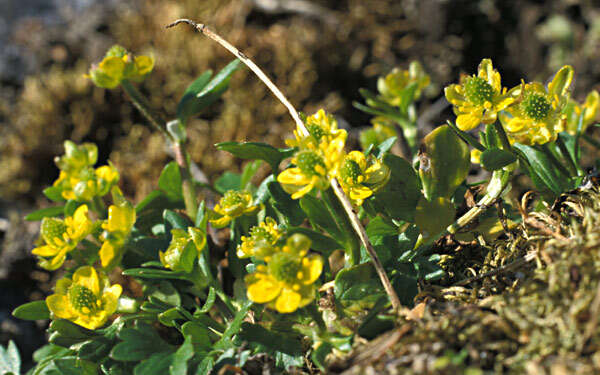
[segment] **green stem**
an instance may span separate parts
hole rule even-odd
[[[496,122],[494,126],[499,136],[503,149],[508,151],[512,151],[512,147],[510,143],[506,133],[503,127],[500,123]]]
[[[343,207],[337,198],[332,188],[329,188],[321,193],[323,198],[327,206],[328,206],[337,222],[343,231],[346,238],[346,255],[347,261],[350,266],[360,264],[360,244],[356,236],[348,217],[345,212]]]
[[[198,204],[196,192],[192,177],[188,160],[188,156],[184,149],[183,144],[172,137],[166,129],[166,122],[152,110],[148,102],[135,86],[131,84],[128,80],[122,80],[121,85],[132,101],[134,105],[150,123],[156,130],[163,134],[166,140],[173,145],[174,157],[178,165],[182,179],[182,192],[187,215],[194,221],[196,217]]]
[[[560,150],[563,157],[568,160],[567,166],[573,177],[584,175],[583,171],[577,163],[573,159],[566,146],[562,139],[559,137],[557,137],[556,143]]]
[[[107,216],[107,212],[106,207],[101,197],[97,196],[95,196],[91,202],[91,206],[92,210],[96,212],[99,215],[100,219],[105,219]]]

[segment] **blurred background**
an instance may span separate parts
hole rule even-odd
[[[572,64],[577,72],[572,96],[580,101],[600,80],[600,7],[592,0],[520,1],[498,0],[447,1],[439,0],[1,0],[0,5],[0,345],[14,339],[27,361],[33,350],[44,343],[45,321],[36,324],[14,320],[9,314],[14,307],[31,300],[44,298],[49,292],[51,274],[36,267],[30,253],[40,225],[23,221],[23,216],[34,209],[50,205],[40,192],[59,176],[52,158],[62,153],[63,140],[95,142],[99,147],[101,164],[110,159],[121,172],[121,189],[135,202],[153,189],[161,170],[170,157],[160,134],[153,134],[121,91],[95,88],[84,76],[91,63],[100,61],[106,50],[117,42],[136,54],[154,54],[156,69],[139,88],[150,97],[153,107],[173,117],[177,102],[188,84],[206,69],[219,70],[233,58],[224,49],[186,27],[165,30],[165,25],[182,16],[206,23],[247,54],[268,73],[300,111],[311,113],[322,107],[336,115],[355,140],[360,128],[369,125],[369,116],[352,107],[352,101],[361,99],[357,89],[364,87],[375,91],[376,78],[397,66],[406,68],[411,60],[420,60],[434,83],[419,106],[423,127],[432,127],[453,116],[443,97],[443,86],[458,80],[460,73],[473,74],[482,58],[490,57],[501,72],[504,86],[514,87],[521,79],[546,81],[561,65]],[[280,147],[294,126],[283,106],[277,102],[256,78],[243,69],[234,74],[230,88],[221,101],[197,119],[189,121],[189,151],[211,182],[225,170],[240,168],[240,161],[214,149],[213,144],[224,141],[264,141]]]

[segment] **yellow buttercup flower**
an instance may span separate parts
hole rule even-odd
[[[278,241],[282,236],[283,232],[278,226],[275,220],[268,216],[263,223],[262,221],[258,226],[251,227],[250,232],[250,236],[241,236],[241,242],[237,248],[237,256],[240,258],[256,257],[258,259],[267,261],[271,255],[279,250],[276,245]]]
[[[267,263],[267,265],[258,265],[255,272],[246,276],[245,281],[247,285],[247,295],[250,300],[257,303],[267,303],[269,307],[274,309],[281,313],[291,313],[313,301],[315,297],[316,291],[314,284],[321,274],[323,266],[323,259],[318,255],[306,255],[312,242],[305,235],[295,234],[288,239],[280,252],[274,254]]]
[[[214,208],[214,212],[218,218],[210,219],[211,224],[217,228],[221,228],[226,226],[235,218],[255,212],[260,207],[253,202],[251,193],[244,191],[228,190],[220,200],[218,204]]]
[[[131,80],[137,82],[141,81],[153,70],[154,64],[154,58],[147,56],[139,56],[135,57],[124,48],[115,44],[107,53],[102,61],[97,65],[92,66],[87,76],[99,87],[111,89],[116,87],[124,80]]]
[[[390,175],[390,171],[388,167],[372,156],[366,157],[361,151],[351,151],[345,158],[338,171],[339,182],[346,193],[353,202],[358,206],[362,205],[363,200],[371,196],[375,192],[382,188],[388,182]]]
[[[457,116],[456,123],[457,127],[465,132],[478,126],[482,123],[487,124],[495,122],[499,111],[503,110],[513,103],[515,99],[506,93],[506,89],[501,87],[501,78],[499,72],[493,68],[491,59],[483,59],[478,68],[478,72],[477,76],[462,76],[460,80],[460,84],[453,84],[445,88],[445,95],[447,99],[453,106],[454,111]]]
[[[316,149],[308,148],[302,149],[295,154],[291,161],[296,166],[283,171],[278,175],[277,180],[288,194],[291,194],[292,199],[298,199],[308,193],[314,188],[321,190],[326,190],[329,186],[329,179],[335,175],[343,156],[344,140],[338,137],[329,142],[325,141],[321,142]]]
[[[396,106],[402,106],[407,103],[402,103],[405,97],[404,92],[410,86],[415,85],[415,91],[412,99],[415,100],[419,98],[423,89],[429,85],[430,81],[430,77],[425,72],[421,64],[417,60],[410,63],[408,70],[403,70],[396,68],[384,77],[379,77],[377,84],[378,90],[380,94],[380,98],[391,105]]]
[[[568,100],[568,90],[573,78],[573,69],[569,66],[563,66],[556,74],[546,88],[540,83],[536,82],[527,84],[523,83],[518,87],[512,90],[513,94],[517,99],[515,104],[506,109],[499,117],[511,142],[517,142],[528,145],[548,143],[555,140],[558,133],[564,130],[567,117],[562,112]]]
[[[286,144],[291,147],[298,147],[302,149],[309,148],[314,150],[319,148],[320,144],[325,143],[329,143],[333,141],[345,143],[347,136],[347,132],[342,129],[338,129],[337,121],[333,115],[326,113],[322,108],[318,112],[310,116],[305,119],[305,126],[309,133],[308,136],[301,135],[302,133],[299,128],[294,131],[295,140],[286,140]]]
[[[165,252],[159,252],[159,258],[164,267],[177,271],[182,271],[188,273],[192,271],[196,259],[200,254],[206,243],[206,233],[198,228],[189,227],[187,232],[181,229],[174,229],[171,231],[172,235],[171,243]]]
[[[134,224],[136,220],[136,212],[132,205],[128,202],[123,200],[119,205],[110,205],[108,211],[108,219],[102,225],[103,233],[101,236],[103,243],[99,253],[102,267],[107,268],[114,266],[121,259],[123,247],[132,230]]]
[[[88,329],[95,329],[101,326],[107,321],[108,317],[116,311],[118,304],[118,300],[122,292],[122,288],[119,284],[111,285],[105,274],[97,272],[92,266],[85,266],[77,269],[73,275],[72,279],[64,278],[58,281],[55,288],[55,293],[46,298],[46,303],[54,318],[66,319]]]
[[[589,125],[593,123],[596,119],[598,114],[600,95],[595,89],[587,95],[585,102],[581,104],[574,100],[570,99],[568,101],[563,112],[566,114],[566,131],[573,135],[576,134],[581,114],[583,114],[582,128],[581,131],[585,131]]]
[[[67,217],[63,220],[55,218],[43,218],[41,226],[41,236],[45,244],[33,249],[32,253],[40,257],[39,264],[42,268],[49,270],[56,270],[64,263],[67,253],[75,249],[79,242],[89,235],[95,226],[88,216],[88,207],[85,205],[80,205],[76,210],[72,216]]]

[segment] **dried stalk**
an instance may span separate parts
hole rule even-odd
[[[190,24],[198,31],[221,45],[242,61],[266,85],[277,98],[288,110],[290,114],[303,136],[308,136],[309,133],[299,116],[297,111],[285,96],[257,65],[244,54],[227,41],[204,25],[200,24],[188,19],[179,19],[165,27],[170,28],[182,23]],[[336,195],[342,204],[358,237],[372,259],[374,266],[389,297],[394,310],[398,310],[401,306],[400,301],[372,245],[369,240],[364,227],[353,208],[349,199],[341,187],[337,179],[332,178],[330,182],[333,189]]]

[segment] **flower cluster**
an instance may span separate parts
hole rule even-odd
[[[502,87],[499,72],[493,68],[491,60],[485,59],[480,63],[477,76],[462,76],[459,84],[453,84],[445,88],[445,94],[448,101],[453,105],[454,111],[457,115],[456,124],[460,130],[467,131],[475,128],[481,124],[490,124],[499,119],[504,128],[511,143],[518,142],[526,145],[543,144],[555,140],[559,132],[564,131],[568,117],[571,128],[576,127],[578,114],[584,111],[584,122],[590,123],[596,115],[598,95],[590,94],[583,107],[569,100],[569,89],[573,76],[573,68],[566,65],[558,71],[551,82],[546,86],[538,82],[523,83],[509,90]],[[569,117],[564,112],[570,113]]]
[[[46,303],[54,318],[66,319],[88,329],[95,329],[101,326],[107,321],[108,317],[116,311],[119,298],[122,292],[122,288],[119,284],[111,285],[105,274],[97,271],[92,266],[84,266],[77,269],[71,278],[63,278],[58,281],[55,288],[55,293],[46,298]]]
[[[110,89],[117,87],[123,80],[130,80],[136,82],[140,82],[153,70],[154,64],[154,58],[147,56],[134,56],[121,46],[115,45],[107,51],[106,55],[100,63],[91,67],[88,77],[99,87]]]
[[[325,190],[329,187],[329,179],[338,177],[342,186],[346,192],[351,194],[356,204],[361,205],[362,201],[387,182],[389,171],[382,163],[371,157],[367,159],[363,153],[354,151],[346,156],[344,149],[347,135],[346,131],[337,127],[337,122],[333,116],[326,114],[324,110],[320,110],[305,120],[305,126],[309,134],[304,136],[298,128],[294,133],[296,139],[287,141],[288,145],[299,148],[290,162],[295,166],[285,170],[278,175],[277,180],[286,192],[290,194],[293,199],[298,199],[314,189]]]
[[[256,270],[245,277],[248,298],[255,303],[264,303],[281,313],[291,313],[313,301],[316,294],[316,288],[314,284],[322,273],[323,263],[321,256],[314,254],[308,254],[311,244],[310,238],[297,233],[290,236],[282,246],[270,245],[266,244],[273,241],[273,234],[266,234],[260,230],[252,231],[251,239],[245,238],[246,251],[253,243],[257,245],[256,251],[250,251],[257,259],[266,262],[256,266]],[[270,225],[271,230],[278,231]],[[265,247],[269,247],[268,252]]]
[[[94,225],[88,215],[88,207],[85,205],[80,205],[72,215],[64,219],[52,218],[47,217],[43,219],[41,227],[41,238],[45,244],[33,249],[31,252],[39,257],[39,265],[43,268],[49,270],[55,270],[62,266],[68,253],[75,249],[81,240],[88,236],[92,232]]]
[[[95,144],[85,143],[79,146],[68,140],[64,142],[65,153],[62,157],[57,157],[55,161],[60,170],[59,178],[54,182],[53,187],[59,190],[62,197],[67,200],[86,201],[90,201],[97,197],[105,196],[119,179],[119,172],[110,164],[93,169],[93,165],[97,162],[97,148]]]

